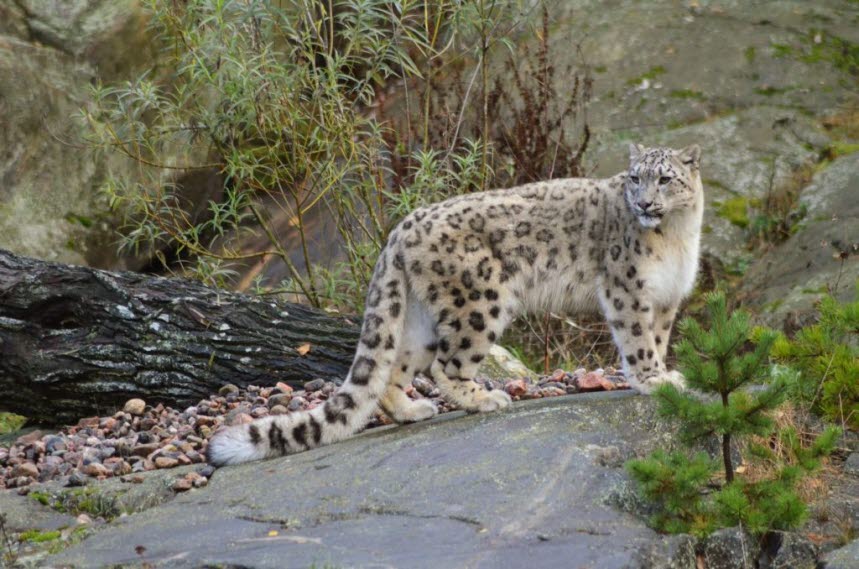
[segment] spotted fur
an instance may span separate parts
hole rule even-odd
[[[602,311],[612,330],[629,382],[645,393],[661,382],[682,383],[682,377],[664,365],[670,331],[679,303],[692,289],[697,269],[704,195],[699,172],[700,149],[695,145],[680,151],[631,145],[629,170],[607,179],[564,179],[457,197],[412,212],[395,228],[379,257],[367,295],[362,333],[350,374],[334,396],[313,410],[271,417],[220,430],[209,443],[208,458],[217,466],[298,452],[348,437],[361,429],[379,406],[397,422],[419,421],[436,415],[436,408],[429,400],[411,400],[404,391],[418,371],[430,376],[447,399],[468,411],[492,411],[509,406],[511,398],[501,390],[489,391],[473,380],[480,363],[514,316],[540,309],[578,313]]]

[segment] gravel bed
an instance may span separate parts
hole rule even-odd
[[[221,426],[245,423],[257,418],[315,408],[337,391],[335,383],[317,379],[304,384],[304,389],[295,390],[282,382],[273,387],[249,386],[246,391],[226,384],[217,394],[181,411],[161,404],[150,406],[140,399],[130,399],[122,410],[110,416],[82,418],[77,424],[49,434],[36,430],[19,438],[8,448],[0,447],[0,489],[17,488],[19,493],[26,494],[39,482],[58,480],[66,486],[83,486],[91,480],[118,477],[134,483],[142,472],[200,463],[200,469],[176,480],[173,487],[177,492],[205,485],[213,470],[205,464],[205,452],[209,437]],[[516,400],[534,399],[590,391],[629,389],[621,372],[612,369],[590,371],[579,369],[572,372],[557,370],[533,383],[522,379],[501,380],[478,380],[491,389],[504,389]],[[434,383],[418,375],[406,392],[413,399],[428,398],[436,401],[440,414],[454,410],[440,395]],[[390,424],[391,420],[380,411],[371,421],[368,428]]]

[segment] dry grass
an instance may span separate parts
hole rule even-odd
[[[859,139],[859,109],[848,109],[843,112],[825,117],[822,122],[823,127],[828,131],[833,138],[842,139],[850,139],[854,140]]]
[[[767,250],[788,239],[800,227],[800,223],[805,216],[805,211],[799,200],[802,189],[810,183],[815,171],[815,166],[810,164],[796,168],[788,180],[780,184],[776,184],[774,180],[776,168],[774,163],[773,165],[767,192],[761,199],[752,200],[752,215],[749,246],[751,250],[760,249]]]
[[[512,344],[517,355],[534,371],[547,374],[557,368],[562,368],[570,371],[579,367],[591,368],[598,367],[606,368],[618,363],[618,354],[608,326],[600,316],[572,318],[551,313],[543,313],[519,319],[511,326],[501,343],[507,345]]]
[[[747,481],[752,483],[775,478],[782,465],[792,465],[797,463],[796,458],[791,448],[785,445],[778,435],[788,429],[794,429],[798,434],[803,448],[809,448],[825,426],[807,410],[792,402],[788,401],[778,408],[774,413],[775,428],[772,435],[765,437],[752,436],[746,444],[754,444],[766,447],[774,454],[774,460],[756,459],[742,464],[738,469],[738,473]],[[797,493],[804,502],[811,503],[825,495],[830,485],[828,479],[838,474],[838,470],[832,465],[830,458],[823,458],[821,469],[802,478],[797,487]]]

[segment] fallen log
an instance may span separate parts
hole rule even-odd
[[[13,411],[39,422],[54,424],[74,421],[83,416],[110,413],[131,397],[178,406],[191,405],[228,383],[243,387],[250,384],[269,385],[282,381],[295,386],[318,377],[340,382],[348,370],[358,337],[359,320],[335,317],[306,306],[208,288],[198,283],[126,272],[120,273],[46,262],[19,256],[0,249],[0,411]]]

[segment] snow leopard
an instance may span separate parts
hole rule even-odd
[[[511,406],[511,397],[502,389],[488,389],[475,379],[479,365],[515,317],[540,310],[581,314],[601,311],[612,333],[628,383],[646,394],[665,381],[683,387],[683,376],[664,365],[669,338],[678,307],[694,286],[698,265],[704,198],[700,170],[700,148],[696,144],[679,150],[630,144],[628,169],[611,177],[556,179],[509,188],[457,196],[410,212],[392,231],[379,256],[367,292],[360,338],[351,368],[343,384],[321,405],[310,410],[268,417],[218,430],[207,444],[208,462],[218,466],[295,453],[344,439],[360,431],[379,408],[400,424],[432,418],[438,411],[431,399],[411,399],[405,392],[418,372],[432,379],[446,400],[468,412],[491,412]]]

